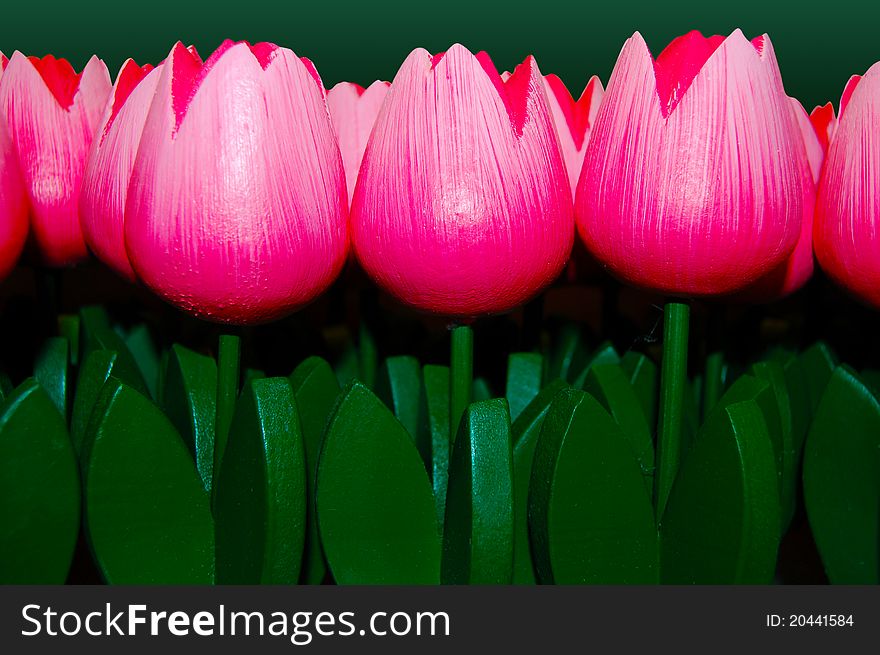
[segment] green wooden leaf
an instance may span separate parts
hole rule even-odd
[[[829,579],[833,584],[879,584],[878,555],[880,548],[878,537],[878,520],[880,510],[880,403],[851,369],[842,365],[834,371],[819,404],[805,445],[803,468],[804,499],[811,527]]]
[[[547,380],[553,380],[558,378],[568,381],[573,380],[577,372],[581,371],[588,357],[582,342],[580,329],[576,325],[568,324],[563,326],[559,332],[558,341],[549,359],[547,371]]]
[[[4,372],[0,371],[0,400],[6,399],[10,394],[13,390],[13,386],[11,380],[8,375]]]
[[[627,375],[641,405],[644,416],[648,425],[652,427],[656,425],[657,419],[657,405],[659,389],[659,377],[656,364],[645,355],[629,350],[621,359],[621,366]]]
[[[46,340],[37,356],[34,368],[34,377],[46,392],[66,422],[68,410],[69,346],[68,340],[63,337],[54,337]]]
[[[880,392],[880,369],[865,368],[860,371],[859,376],[862,381],[876,397]]]
[[[799,460],[810,424],[812,420],[813,411],[810,401],[808,385],[801,360],[795,357],[784,366],[784,372],[790,407],[792,422],[792,438],[796,453],[796,460]]]
[[[242,382],[242,386],[243,386],[253,381],[266,378],[266,374],[263,370],[259,369],[251,368],[246,368],[244,372]]]
[[[78,375],[72,411],[70,436],[75,452],[80,457],[83,443],[94,407],[107,379],[112,376],[128,384],[132,381],[125,379],[126,368],[117,366],[118,358],[117,352],[104,350],[94,350],[89,352],[81,362]]]
[[[358,355],[358,378],[370,389],[374,388],[376,380],[378,365],[378,352],[375,338],[372,332],[363,320],[359,326]]]
[[[492,399],[493,395],[491,388],[488,382],[485,378],[479,377],[474,379],[472,396],[473,402]]]
[[[535,397],[540,392],[544,375],[544,358],[540,354],[523,352],[509,354],[508,361],[505,396],[509,403],[511,419],[515,421],[522,411]]]
[[[80,320],[78,315],[74,314],[63,314],[58,316],[58,325],[59,335],[67,339],[69,346],[70,364],[77,367],[79,363],[78,358],[80,348]]]
[[[619,426],[593,397],[579,390],[567,389],[559,393],[546,416],[535,451],[529,498],[529,516],[532,552],[541,582],[561,584],[605,583],[609,584],[656,583],[658,576],[658,540],[652,503],[644,485],[640,466]]]
[[[448,483],[448,472],[450,448],[449,392],[450,394],[449,370],[448,366],[424,365],[423,370],[424,393],[423,397],[426,428],[430,432],[431,448],[431,476],[438,526],[442,535],[445,512]]]
[[[609,413],[620,427],[640,465],[648,493],[653,493],[654,459],[654,446],[652,432],[643,414],[642,405],[622,368],[616,364],[600,364],[592,367],[585,381],[583,389],[595,397]]]
[[[513,448],[514,486],[514,561],[513,584],[536,584],[536,578],[529,540],[528,517],[528,495],[535,449],[546,414],[557,394],[568,386],[564,381],[557,379],[546,386],[527,406],[513,423],[511,429]]]
[[[443,540],[441,579],[444,584],[508,584],[512,581],[514,525],[512,451],[509,410],[505,398],[473,402],[464,413],[451,455]]]
[[[425,463],[430,462],[431,444],[426,440],[424,431],[420,430],[421,386],[421,366],[415,357],[407,356],[388,357],[382,364],[377,374],[375,387],[377,396],[389,407],[410,435]]]
[[[776,409],[765,400],[757,399],[765,417],[775,452],[779,479],[781,512],[781,533],[785,532],[793,517],[795,508],[797,485],[797,454],[792,429],[792,415],[785,375],[784,367],[779,361],[767,360],[753,365],[752,370],[756,376],[769,384],[766,396],[771,396]]]
[[[80,482],[76,461],[64,421],[47,393],[35,380],[29,379],[12,392],[0,408],[0,517],[0,584],[62,584],[67,576],[79,531],[80,515]]]
[[[316,509],[316,481],[317,467],[323,434],[334,408],[340,393],[340,388],[334,373],[326,361],[318,357],[310,357],[302,362],[294,371],[290,377],[300,419],[305,455],[307,480],[307,521],[301,579],[303,584],[319,584],[324,580],[327,570],[320,539]]]
[[[670,495],[661,523],[661,570],[663,584],[767,584],[772,580],[780,534],[780,513],[777,474],[773,449],[762,412],[755,399],[727,403],[725,398],[711,411],[692,448],[684,457]],[[725,395],[729,400],[736,384]]]
[[[185,444],[165,415],[145,396],[112,377],[104,387],[95,406],[83,446],[85,526],[95,561],[107,582],[113,584],[211,584],[214,578],[214,529],[209,497]]]
[[[81,332],[79,361],[83,362],[91,351],[98,350],[108,350],[117,352],[116,371],[113,375],[124,381],[127,385],[144,394],[149,394],[149,390],[137,362],[121,337],[110,326],[108,317],[102,308],[97,306],[91,306],[80,309],[80,318]]]
[[[405,429],[378,398],[361,383],[353,381],[343,392],[326,429],[318,464],[317,485],[317,507],[320,535],[327,561],[336,581],[341,584],[436,584],[440,576],[440,542],[431,487],[423,462]]]
[[[217,386],[217,365],[213,358],[199,354],[175,343],[169,351],[162,374],[161,404],[168,418],[178,431],[189,449],[206,490],[211,493],[214,470],[214,452]]]
[[[829,380],[837,365],[836,357],[826,343],[819,341],[799,355],[812,413],[817,409]]]
[[[157,385],[159,374],[159,353],[148,328],[145,324],[138,324],[124,337],[124,341],[142,374],[148,390],[153,398],[157,398]]]
[[[219,584],[294,584],[299,580],[306,529],[306,474],[304,448],[293,390],[287,378],[262,378],[248,383],[239,398],[229,433],[226,452],[218,475],[215,507],[216,533],[216,579]]]
[[[575,378],[572,384],[572,386],[578,389],[582,389],[590,372],[594,366],[608,364],[619,364],[621,360],[614,346],[609,342],[603,342],[589,358],[586,364]]]
[[[343,387],[359,377],[359,370],[360,364],[358,358],[358,351],[351,341],[347,340],[344,347],[335,364],[334,371],[339,385]]]

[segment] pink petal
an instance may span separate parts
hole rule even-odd
[[[4,279],[14,267],[22,251],[28,231],[28,211],[27,196],[13,144],[8,132],[5,119],[0,115],[0,280]],[[4,65],[5,57],[0,51],[0,76]]]
[[[395,77],[366,149],[352,203],[352,233],[356,252],[366,271],[385,289],[406,304],[433,313],[459,317],[506,311],[532,297],[559,274],[572,248],[573,232],[570,192],[540,73],[530,57],[505,84],[496,73],[461,45],[453,45],[440,59],[419,48],[410,54]]]
[[[801,103],[796,98],[790,98],[797,122],[798,127],[806,150],[806,155],[814,185],[818,181],[824,159],[825,151],[815,130],[809,116]]]
[[[277,48],[266,68],[247,44],[237,44],[208,59],[206,73],[193,72],[192,57],[178,46],[163,66],[136,157],[126,203],[124,230],[128,257],[138,277],[165,300],[190,313],[218,322],[257,323],[276,319],[304,305],[328,287],[339,272],[348,253],[344,168],[321,90],[302,61],[286,48]],[[182,105],[176,93],[186,91],[186,102]]]
[[[873,65],[857,84],[851,81],[847,86],[837,127],[829,147],[819,186],[814,234],[814,247],[820,265],[829,276],[861,300],[875,307],[880,306],[880,191],[880,68],[879,63]]]
[[[590,137],[576,198],[579,231],[589,250],[614,274],[632,284],[668,294],[700,296],[729,293],[742,288],[779,266],[793,250],[801,231],[804,192],[800,157],[804,147],[783,87],[770,40],[765,38],[757,48],[737,30],[712,52],[668,115],[658,94],[654,63],[643,39],[637,32],[624,46],[609,83]]]
[[[95,255],[119,274],[133,281],[135,277],[125,247],[123,225],[127,191],[144,125],[158,82],[161,66],[154,69],[150,66],[141,67],[129,58],[121,69],[92,146],[83,180],[79,206],[83,235],[86,242]]]
[[[341,82],[327,92],[327,102],[334,129],[336,133],[345,168],[349,202],[353,195],[358,172],[365,148],[377,116],[387,93],[390,83],[377,81],[365,89],[353,83]]]
[[[829,102],[824,105],[815,107],[810,115],[810,119],[823,151],[823,156],[827,150],[837,125],[837,119],[835,116],[833,105]]]
[[[77,208],[81,182],[87,155],[111,87],[109,76],[103,63],[93,56],[77,80],[77,85],[71,97],[66,65],[47,58],[38,67],[30,60],[17,51],[10,61],[0,86],[0,106],[7,119],[11,138],[16,150],[29,200],[35,239],[46,264],[58,266],[74,263],[86,255]]]
[[[799,157],[803,180],[803,216],[800,234],[794,250],[787,260],[739,294],[734,300],[745,302],[758,302],[763,303],[777,301],[802,288],[811,277],[814,271],[813,240],[813,231],[816,200],[816,186],[824,159],[824,150],[805,110],[799,101],[790,97],[791,104],[804,145]]]
[[[654,62],[654,67],[657,91],[664,115],[671,113],[707,61],[724,40],[724,36],[716,35],[705,37],[696,29],[673,40],[660,54]]]
[[[600,80],[593,76],[576,102],[561,80],[556,75],[546,75],[544,81],[550,107],[559,138],[572,192],[574,195],[581,170],[590,133],[604,93]]]
[[[838,119],[842,118],[844,112],[855,90],[858,86],[862,79],[862,76],[858,75],[853,75],[848,81],[841,96],[840,103],[840,107]]]

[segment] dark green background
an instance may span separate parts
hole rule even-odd
[[[624,40],[638,29],[656,53],[673,37],[693,28],[725,34],[740,26],[749,38],[767,31],[774,43],[789,93],[800,98],[808,108],[831,99],[836,105],[843,85],[851,74],[863,72],[880,57],[880,7],[867,9],[867,0],[836,0],[819,3],[765,0],[649,2],[576,2],[561,0],[440,0],[327,1],[309,2],[142,0],[123,2],[19,2],[6,2],[0,15],[0,49],[8,55],[17,48],[29,54],[51,53],[69,58],[79,67],[93,51],[105,59],[113,76],[125,57],[154,62],[163,58],[177,39],[195,44],[204,57],[224,38],[274,41],[314,60],[327,86],[344,79],[367,84],[375,78],[390,79],[409,50],[419,45],[435,52],[459,41],[473,50],[487,49],[501,69],[512,67],[530,53],[535,54],[543,73],[557,72],[571,88],[580,90],[590,75],[596,73],[606,82]]]

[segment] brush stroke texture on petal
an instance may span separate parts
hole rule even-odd
[[[792,252],[803,225],[803,178],[798,157],[803,148],[768,37],[762,37],[751,43],[737,30],[721,42],[708,38],[702,45],[691,37],[676,44],[673,58],[661,56],[654,62],[642,37],[637,32],[624,46],[611,77],[591,135],[576,198],[579,231],[589,250],[614,274],[628,283],[667,294],[690,296],[725,294],[742,289],[779,265]]]
[[[419,48],[410,54],[395,77],[366,149],[352,203],[352,238],[360,262],[377,283],[407,305],[436,314],[468,318],[482,314],[507,311],[533,296],[558,275],[570,253],[574,234],[570,189],[540,74],[534,60],[529,57],[505,83],[486,57],[475,56],[462,46],[454,45],[445,54],[433,56]]]
[[[803,217],[800,235],[794,250],[784,263],[760,279],[736,297],[738,301],[762,303],[775,301],[783,298],[802,288],[812,276],[814,269],[813,240],[813,229],[816,194],[816,186],[825,154],[819,138],[805,110],[799,101],[791,97],[792,107],[804,145],[800,158],[803,178]]]
[[[126,253],[123,226],[126,195],[145,120],[156,88],[161,67],[150,69],[138,66],[133,60],[128,60],[121,69],[92,146],[83,180],[80,202],[81,226],[85,240],[95,255],[119,274],[134,282],[135,276]]]
[[[880,63],[875,63],[861,79],[855,78],[847,85],[835,133],[829,147],[819,186],[814,240],[816,255],[823,270],[835,281],[863,301],[875,307],[880,307],[880,127]]]
[[[390,86],[389,82],[377,81],[365,89],[356,84],[345,82],[339,83],[327,92],[327,102],[335,132],[337,136],[345,170],[349,201],[353,195],[360,165],[365,148],[377,116]]]
[[[326,289],[340,271],[347,254],[347,211],[343,166],[320,83],[292,51],[274,46],[225,43],[202,65],[178,43],[164,64],[145,124],[127,195],[124,229],[128,257],[137,276],[164,299],[187,312],[213,321],[242,324],[270,321],[294,311]]]
[[[103,62],[95,57],[91,58],[78,77],[65,61],[47,57],[38,64],[17,51],[11,59],[0,85],[0,105],[7,119],[11,137],[15,146],[29,200],[34,237],[44,260],[49,266],[71,265],[87,255],[81,231],[78,210],[80,188],[89,149],[111,88],[109,74]]]

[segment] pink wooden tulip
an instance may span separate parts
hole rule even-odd
[[[125,247],[123,225],[127,191],[142,132],[159,77],[160,70],[149,65],[140,66],[130,59],[124,63],[119,73],[93,144],[84,176],[80,204],[81,225],[84,237],[89,247],[95,255],[119,274],[133,281],[135,277]]]
[[[814,269],[813,242],[812,235],[813,231],[816,189],[825,153],[820,137],[801,103],[795,99],[790,98],[804,145],[800,155],[803,178],[803,217],[799,238],[794,250],[782,264],[737,295],[737,300],[751,302],[772,302],[785,297],[801,288],[812,276]]]
[[[359,85],[342,81],[327,92],[327,102],[333,126],[337,136],[345,170],[349,201],[353,195],[359,169],[365,148],[377,116],[390,86],[388,82],[376,81],[365,89]]]
[[[23,248],[28,230],[28,211],[27,196],[13,143],[9,135],[5,118],[0,115],[0,280],[6,277],[15,265]],[[8,61],[0,51],[0,75],[1,77]]]
[[[614,274],[630,284],[671,295],[702,296],[729,293],[743,288],[779,266],[793,250],[801,230],[804,198],[802,160],[803,142],[781,80],[771,42],[766,35],[749,42],[738,29],[728,37],[704,37],[696,31],[674,40],[655,61],[638,32],[626,42],[613,72],[591,134],[576,197],[577,226],[589,250]]]
[[[45,263],[52,266],[68,265],[84,258],[87,253],[80,226],[78,203],[81,183],[90,146],[112,85],[106,66],[96,57],[91,58],[81,73],[77,74],[67,61],[49,56],[43,58],[27,57],[16,51],[12,57],[0,83],[0,109],[6,118],[13,144],[17,153],[29,202],[34,237]]]
[[[875,307],[880,307],[880,61],[872,66],[864,76],[851,78],[841,99],[837,126],[830,143],[819,186],[814,234],[814,248],[821,267],[837,283],[844,287],[860,300]]]
[[[433,56],[423,49],[413,50],[395,77],[366,149],[352,203],[352,234],[357,256],[370,277],[405,304],[428,312],[462,318],[509,310],[537,293],[559,274],[571,250],[574,231],[570,190],[540,72],[531,56],[504,83],[486,55],[475,56],[461,45],[454,45],[445,53]]]
[[[562,81],[555,75],[546,75],[544,80],[550,107],[559,138],[573,195],[576,190],[592,128],[605,91],[597,76],[591,78],[578,99],[574,99]]]
[[[325,290],[338,274],[346,258],[348,243],[344,168],[329,117],[321,82],[312,66],[286,49],[271,44],[224,43],[204,63],[178,43],[163,65],[142,134],[127,195],[124,222],[125,249],[135,274],[161,297],[191,314],[215,321],[240,324],[270,321],[296,310]]]

